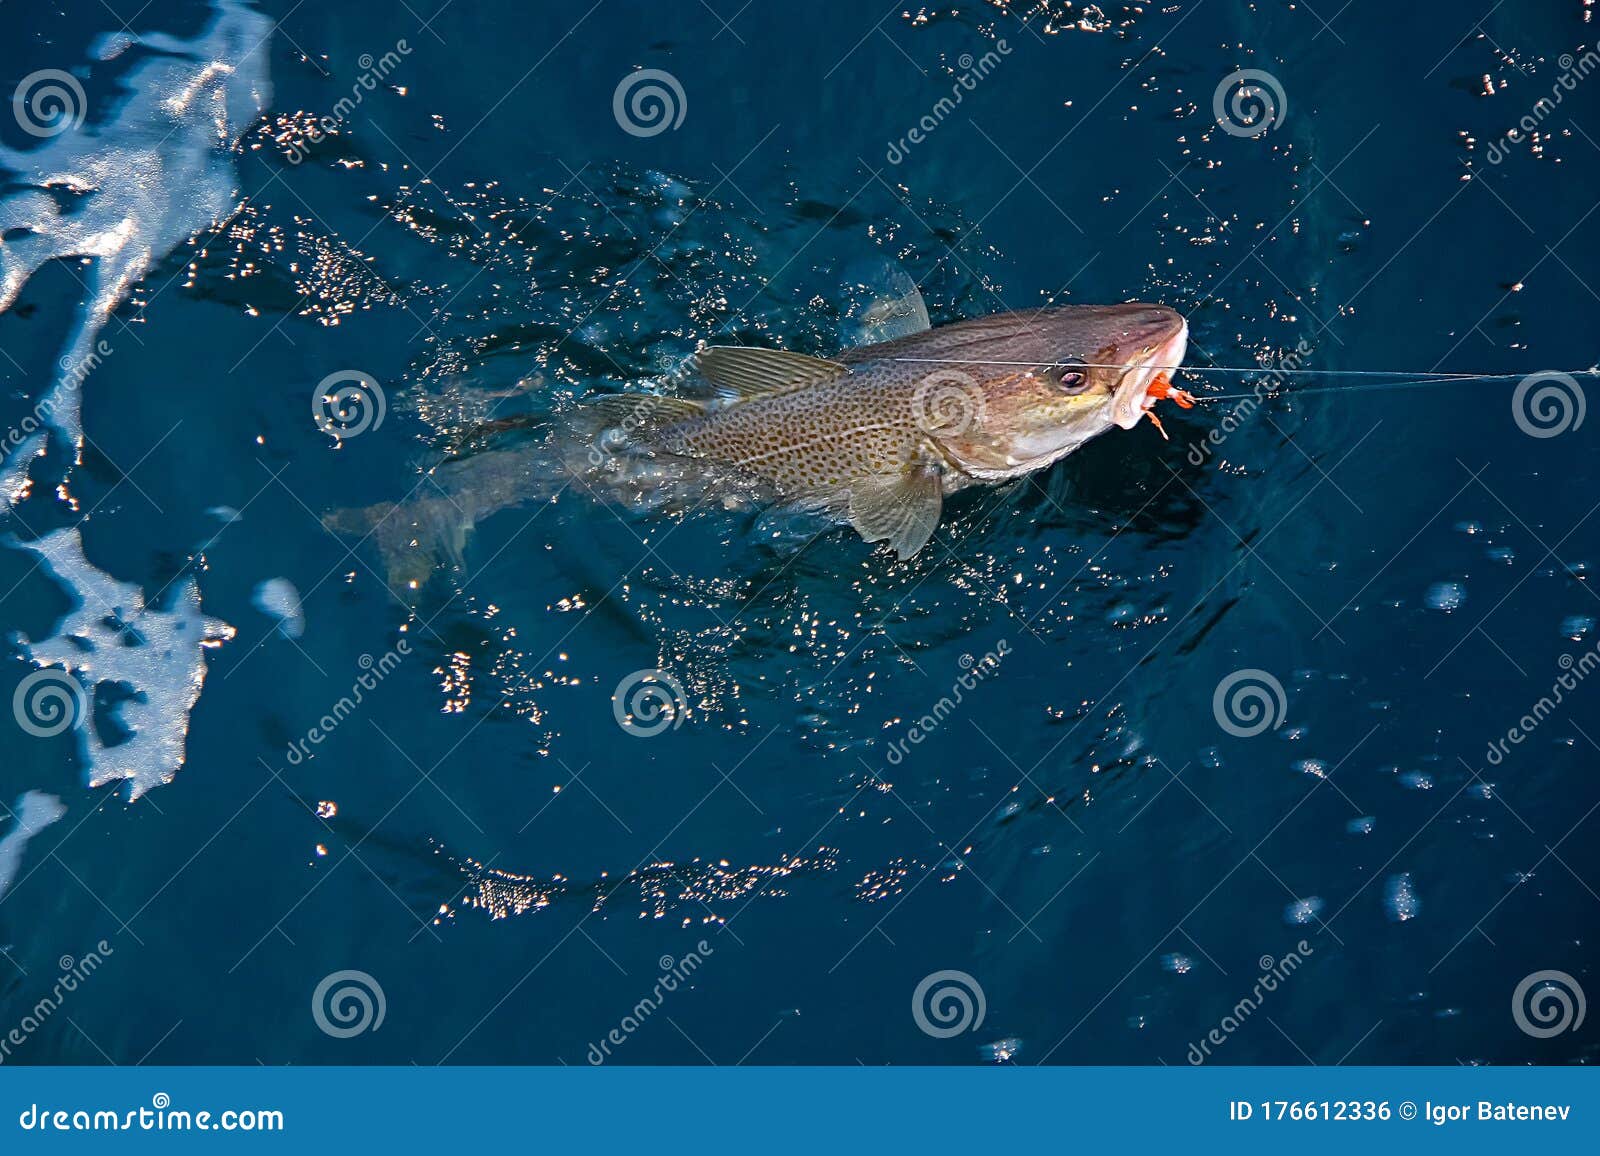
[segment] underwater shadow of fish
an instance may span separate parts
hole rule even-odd
[[[322,525],[331,532],[375,545],[385,564],[387,585],[403,601],[423,588],[447,566],[464,567],[464,552],[472,532],[479,522],[499,511],[533,503],[552,501],[562,488],[558,467],[541,442],[446,459],[423,473],[408,496],[397,502],[380,502],[370,506],[337,509],[322,515]]]
[[[1202,526],[1208,517],[1205,502],[1195,492],[1201,484],[1197,479],[1184,486],[1180,481],[1190,469],[1186,463],[1174,465],[1157,457],[1129,453],[1125,445],[1102,442],[1089,446],[1054,470],[1024,480],[1018,487],[1015,501],[1029,512],[1030,521],[1040,531],[1065,529],[1084,536],[1100,536],[1110,532],[1132,532],[1153,541],[1167,542],[1185,539]]]
[[[567,430],[447,460],[427,471],[404,500],[330,511],[320,519],[327,530],[375,548],[382,558],[385,582],[398,600],[414,607],[436,580],[448,574],[470,577],[466,551],[478,527],[495,515],[521,509],[529,519],[543,516],[535,507],[588,503],[575,514],[584,521],[574,529],[583,548],[560,551],[564,566],[575,567],[603,592],[616,581],[600,546],[606,529],[615,529],[628,544],[645,536],[623,529],[633,521],[670,516],[684,521],[743,514],[739,522],[723,522],[719,532],[749,539],[757,548],[759,566],[784,564],[833,523],[798,512],[789,520],[761,508],[770,495],[732,475],[722,477],[645,460],[634,464],[648,472],[643,476],[595,470],[589,460],[594,448]],[[520,434],[523,424],[513,420],[490,432]],[[598,524],[587,515],[602,503],[616,516],[604,515]],[[563,532],[552,523],[542,534]],[[635,580],[649,584],[648,574]]]
[[[480,521],[503,509],[555,500],[568,485],[583,491],[583,475],[594,467],[591,443],[604,431],[600,408],[590,408],[580,415],[570,431],[578,435],[572,444],[557,447],[548,439],[555,432],[549,412],[493,419],[453,435],[451,455],[427,471],[413,493],[400,501],[333,510],[322,517],[323,526],[338,535],[371,542],[382,558],[388,586],[400,601],[413,605],[431,582],[449,570],[465,571],[465,548]],[[842,313],[839,338],[846,346],[872,344],[928,330],[928,310],[914,281],[897,262],[887,259],[856,261],[847,271],[841,289],[848,308]],[[781,567],[832,523],[799,514],[778,524],[753,516],[747,529],[766,559]],[[698,508],[716,495],[702,487],[696,499],[676,502],[682,511]],[[628,394],[634,403],[655,395]]]

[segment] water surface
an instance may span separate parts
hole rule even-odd
[[[1528,1035],[1510,1009],[1519,982],[1547,970],[1595,988],[1595,688],[1574,677],[1595,661],[1594,424],[1525,433],[1507,381],[1434,390],[1277,398],[1239,413],[1214,406],[1107,436],[1038,477],[957,497],[932,544],[912,561],[757,510],[625,511],[575,488],[492,513],[435,569],[391,571],[376,541],[328,531],[333,511],[444,494],[443,458],[477,462],[478,494],[515,481],[527,423],[576,396],[667,375],[702,343],[763,343],[827,356],[856,335],[860,281],[909,275],[937,323],[1047,303],[1158,300],[1188,315],[1196,365],[1527,372],[1594,365],[1596,99],[1582,76],[1538,117],[1536,142],[1505,137],[1594,47],[1590,9],[1573,0],[1473,11],[1442,3],[1073,5],[865,11],[858,5],[588,6],[157,3],[134,15],[95,2],[7,15],[4,82],[59,68],[81,82],[83,124],[47,137],[0,117],[3,238],[7,539],[0,561],[7,697],[45,662],[76,663],[84,725],[41,737],[15,721],[0,779],[12,815],[0,829],[0,1022],[20,1022],[65,967],[96,950],[104,963],[6,1059],[34,1063],[1171,1063],[1201,1059],[1229,1063],[1583,1062],[1593,1032]],[[618,121],[614,90],[636,67],[667,71],[681,90],[682,124],[646,136]],[[1261,136],[1222,128],[1212,102],[1220,81],[1248,67],[1282,86],[1278,122]],[[357,436],[332,437],[312,415],[321,382],[357,370],[378,384],[385,414]],[[383,992],[382,1025],[344,1036],[311,1012],[319,983],[346,970]],[[963,972],[959,1033],[912,1012],[919,985],[939,972]],[[1217,716],[1222,684],[1265,687],[1266,729]],[[19,431],[45,396],[83,451]],[[659,729],[624,708],[639,685],[674,700]],[[1259,375],[1207,377],[1211,389],[1246,392]]]

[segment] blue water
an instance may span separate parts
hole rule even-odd
[[[105,269],[135,268],[82,388],[81,462],[59,434],[37,459],[8,443],[4,465],[33,471],[0,550],[0,625],[37,645],[92,582],[54,575],[28,543],[79,526],[87,562],[159,611],[114,617],[79,679],[94,690],[83,725],[43,738],[1,711],[0,795],[13,813],[28,791],[66,811],[0,852],[0,1030],[25,1019],[89,952],[98,965],[4,1055],[5,1063],[1574,1063],[1596,1056],[1595,1020],[1530,1035],[1513,993],[1548,970],[1597,993],[1596,420],[1577,422],[1583,383],[1564,389],[1567,429],[1532,436],[1512,403],[1518,374],[1592,367],[1600,87],[1580,76],[1535,123],[1539,138],[1503,141],[1595,44],[1580,1],[878,9],[856,5],[265,4],[266,38],[234,41],[228,127],[136,132],[122,76],[153,59],[200,72],[206,4],[66,4],[5,12],[0,81],[60,68],[81,79],[83,124],[114,164],[50,192],[68,218],[114,200],[125,240],[43,263],[0,319],[1,420],[15,430],[48,391]],[[935,323],[1050,302],[1162,301],[1190,319],[1190,364],[1478,371],[1507,380],[1412,391],[1275,397],[1207,443],[1232,402],[1109,433],[1047,473],[953,501],[934,543],[908,564],[840,530],[814,539],[745,511],[623,512],[576,492],[488,514],[412,591],[393,579],[376,541],[331,532],[332,511],[432,493],[427,470],[525,444],[514,427],[556,399],[668,371],[703,341],[835,352],[854,268],[902,268],[921,288]],[[637,67],[668,71],[682,90],[682,124],[645,137],[622,131],[613,91]],[[385,397],[380,426],[333,438],[313,421],[312,402],[329,375],[359,370]],[[184,664],[204,654],[192,711],[173,681],[108,680],[127,620]],[[1225,133],[1212,93],[1228,73],[1267,70],[1282,87],[1277,123]],[[658,734],[617,721],[613,691],[649,670],[676,699]],[[156,631],[190,578],[217,637],[202,653],[195,633]],[[1264,731],[1213,709],[1219,687],[1238,671],[1268,713]],[[332,1019],[313,993],[344,970],[373,1010]],[[7,157],[69,143],[0,119]],[[90,54],[128,20],[166,48]],[[15,639],[0,678],[8,702],[36,667]],[[219,229],[197,192],[218,172],[229,210]],[[1245,393],[1259,376],[1221,374],[1189,387]],[[298,593],[299,618],[257,589],[282,578]],[[14,173],[0,207],[41,195]],[[0,232],[12,274],[28,234]],[[933,111],[992,52],[960,102]],[[157,703],[140,727],[116,700]]]

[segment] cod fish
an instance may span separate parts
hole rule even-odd
[[[697,460],[744,473],[768,485],[779,501],[847,520],[867,542],[887,542],[903,560],[922,550],[936,529],[945,497],[974,485],[998,483],[1044,469],[1113,427],[1131,428],[1169,392],[1181,405],[1193,400],[1170,387],[1169,373],[1185,355],[1188,332],[1184,318],[1166,307],[1136,303],[1111,306],[1072,306],[996,314],[850,350],[830,361],[787,351],[744,347],[710,347],[698,353],[694,367],[713,391],[708,397],[621,393],[588,402],[580,411],[597,431],[595,445],[606,453],[641,453]]]
[[[583,400],[555,420],[544,442],[518,450],[498,449],[448,461],[430,471],[416,501],[329,513],[323,520],[331,530],[374,538],[388,562],[391,586],[417,589],[446,557],[460,563],[467,535],[477,521],[514,504],[553,500],[565,480],[632,506],[686,505],[723,487],[736,487],[742,503],[752,498],[848,522],[868,543],[885,542],[904,560],[925,547],[940,520],[944,498],[969,487],[1015,479],[1049,466],[1113,427],[1133,428],[1163,396],[1188,406],[1193,399],[1169,384],[1186,351],[1188,330],[1183,316],[1159,305],[1070,306],[1002,313],[928,329],[920,298],[914,296],[896,336],[824,359],[787,351],[747,347],[708,347],[695,356],[692,375],[675,393],[623,392]]]

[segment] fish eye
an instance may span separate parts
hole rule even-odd
[[[1053,372],[1054,379],[1068,394],[1080,393],[1088,385],[1088,376],[1083,362],[1078,359],[1070,359],[1057,366]]]

